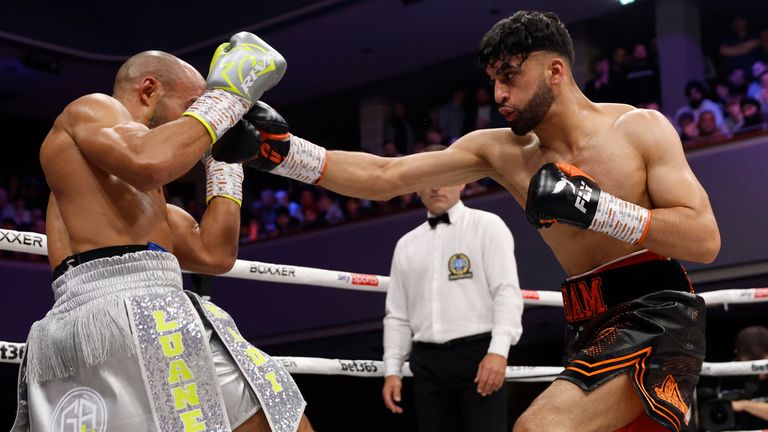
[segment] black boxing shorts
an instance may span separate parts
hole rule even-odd
[[[685,271],[677,261],[646,251],[640,251],[604,265],[584,274],[567,279],[561,286],[567,322],[564,363],[565,370],[556,378],[572,382],[585,391],[591,391],[620,374],[628,374],[648,416],[657,423],[673,431],[685,430],[687,415],[705,355],[705,305],[702,298],[694,295],[692,287]]]

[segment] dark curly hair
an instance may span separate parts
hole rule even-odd
[[[498,22],[485,34],[480,43],[478,54],[478,62],[484,69],[490,64],[498,60],[506,61],[509,57],[521,55],[524,61],[532,51],[548,51],[560,54],[566,58],[572,66],[574,59],[574,53],[572,40],[565,26],[554,12],[519,11],[513,15]]]

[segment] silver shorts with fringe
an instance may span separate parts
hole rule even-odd
[[[156,431],[155,411],[146,387],[125,301],[138,297],[182,293],[182,279],[178,262],[171,253],[143,251],[114,257],[103,258],[84,263],[68,271],[53,283],[55,305],[45,318],[33,324],[27,343],[27,353],[19,376],[19,404],[17,418],[11,432],[31,431],[50,432],[91,430],[119,432]],[[207,341],[216,381],[229,425],[233,430],[261,409],[257,397],[225,346],[207,321],[203,318],[204,333],[199,336]]]

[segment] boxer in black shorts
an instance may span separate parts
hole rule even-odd
[[[581,432],[614,431],[628,426],[640,431],[683,428],[682,411],[687,411],[703,353],[701,301],[693,296],[681,270],[665,260],[644,264],[655,270],[631,266],[609,271],[603,266],[647,251],[681,260],[708,263],[715,259],[720,249],[720,235],[707,194],[688,165],[677,133],[662,113],[621,104],[593,103],[584,96],[573,77],[574,48],[566,27],[554,13],[521,11],[496,23],[480,41],[479,61],[494,84],[494,97],[510,128],[476,130],[458,139],[447,150],[387,159],[364,153],[327,150],[291,134],[285,120],[273,109],[259,105],[244,117],[251,126],[249,166],[321,186],[345,195],[380,200],[421,189],[461,184],[489,176],[505,188],[524,209],[529,222],[537,228],[567,275],[572,277],[603,267],[596,287],[584,281],[586,298],[567,301],[570,316],[568,368],[586,367],[584,371],[569,369],[537,398],[515,424],[514,432]],[[624,277],[613,278],[614,272],[626,273]]]
[[[705,306],[702,299],[693,295],[693,289],[684,270],[677,261],[646,251],[640,251],[586,273],[567,279],[562,286],[563,301],[567,319],[564,370],[558,378],[574,383],[586,391],[591,391],[618,375],[628,373],[649,417],[670,430],[681,431],[687,423],[685,419],[705,354]],[[650,425],[638,430],[648,431],[654,426]]]

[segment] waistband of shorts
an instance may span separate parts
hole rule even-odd
[[[490,342],[493,335],[489,332],[457,338],[441,343],[424,342],[418,341],[413,341],[412,345],[428,348],[447,348],[479,342],[486,341]]]
[[[141,251],[151,250],[163,252],[167,252],[165,249],[153,242],[150,242],[145,245],[119,245],[100,248],[90,250],[74,254],[62,260],[62,262],[53,269],[53,280],[57,279],[70,269],[76,267],[81,264],[98,259],[107,257],[118,256]]]
[[[577,279],[597,273],[617,268],[624,267],[651,261],[661,261],[670,260],[670,258],[645,249],[643,249],[615,259],[600,265],[586,272],[577,275],[571,276],[566,279],[566,282]]]
[[[640,251],[606,264],[586,273],[570,278],[563,282],[561,289],[567,321],[572,322],[580,321],[596,317],[610,308],[639,298],[652,293],[666,290],[693,293],[693,288],[683,267],[675,260],[647,251]]]
[[[94,259],[69,269],[61,276],[53,281],[52,286],[55,303],[50,312],[64,312],[98,299],[124,297],[128,295],[163,291],[169,289],[183,289],[183,282],[178,261],[172,253],[149,250],[134,252]]]

